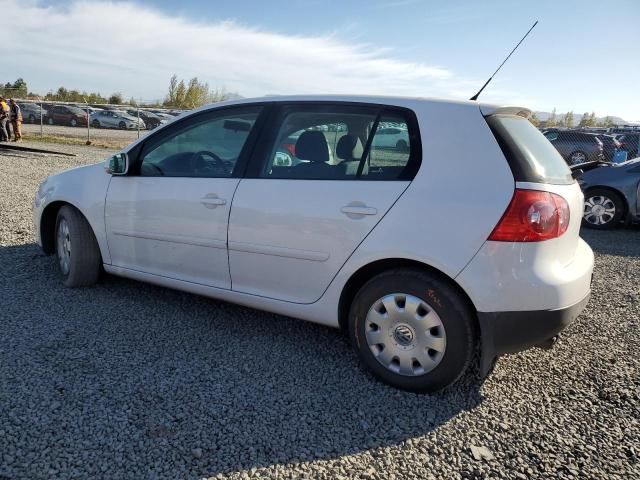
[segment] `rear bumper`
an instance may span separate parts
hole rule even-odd
[[[574,321],[588,303],[590,292],[582,300],[568,307],[552,310],[495,312],[478,312],[478,316],[481,333],[482,348],[480,366],[480,371],[483,376],[487,374],[496,358],[503,354],[518,352],[542,343],[558,334]]]

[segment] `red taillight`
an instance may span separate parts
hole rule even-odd
[[[295,156],[295,144],[284,144],[285,147],[289,152],[290,153]]]
[[[491,234],[488,240],[507,242],[534,242],[547,240],[561,236],[567,230],[570,217],[569,206],[564,198],[553,193],[541,191],[516,189],[510,204],[500,221]]]

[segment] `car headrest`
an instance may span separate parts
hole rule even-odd
[[[328,145],[325,136],[321,131],[304,131],[297,140],[295,147],[296,156],[302,160],[308,160],[314,163],[323,163],[329,161],[329,156]]]
[[[336,156],[341,159],[346,160],[353,160],[353,150],[356,145],[358,140],[356,136],[348,134],[341,137],[338,142],[336,148]]]

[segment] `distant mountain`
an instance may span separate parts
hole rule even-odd
[[[536,111],[535,113],[537,117],[540,121],[547,121],[550,117],[552,113],[548,112]],[[612,122],[617,125],[622,125],[631,123],[619,117],[611,116]],[[580,122],[583,115],[574,112],[574,118],[573,123],[576,127]],[[563,117],[564,113],[556,112],[556,121]],[[596,122],[600,122],[604,120],[605,116],[601,117],[596,117]]]

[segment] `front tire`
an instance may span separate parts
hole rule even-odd
[[[417,269],[399,269],[385,272],[373,278],[362,287],[355,297],[350,309],[349,330],[352,341],[364,366],[385,383],[398,388],[415,392],[434,392],[450,385],[460,378],[470,365],[476,345],[473,315],[464,298],[450,285],[436,276]]]
[[[125,128],[126,130],[126,126],[125,122],[121,121],[122,122],[119,122],[118,126],[119,128],[124,130]]]
[[[611,190],[598,188],[587,191],[585,195],[585,201],[583,217],[583,226],[594,229],[609,229],[613,228],[619,224],[624,214],[624,203],[621,197]]]
[[[55,229],[56,249],[56,256],[64,285],[68,287],[77,287],[93,285],[98,281],[101,269],[101,255],[93,232],[87,221],[78,210],[70,206],[63,206],[58,212]]]

